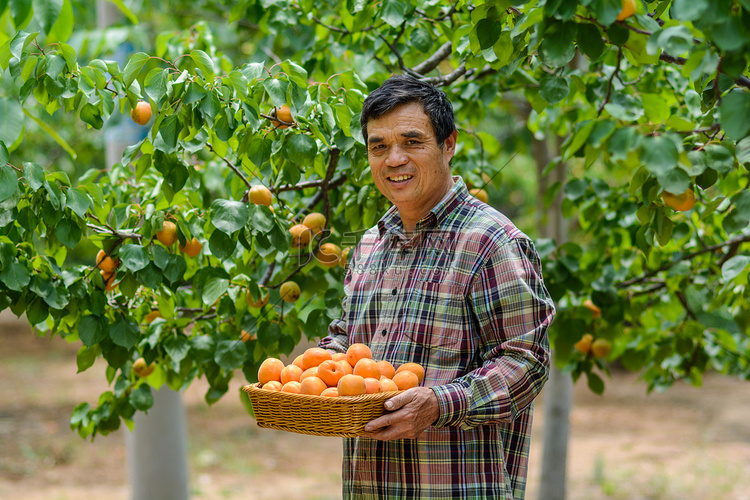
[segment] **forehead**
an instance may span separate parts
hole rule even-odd
[[[388,137],[399,136],[413,136],[417,135],[426,137],[433,136],[434,132],[432,124],[428,116],[424,113],[422,104],[418,102],[414,102],[399,106],[377,118],[372,118],[367,121],[368,142],[381,141]]]

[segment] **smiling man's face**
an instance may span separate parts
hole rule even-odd
[[[455,131],[439,146],[429,117],[425,114],[421,103],[415,102],[400,106],[381,116],[367,121],[368,143],[368,157],[375,185],[398,209],[406,231],[412,231],[416,223],[430,211],[447,193],[453,185],[449,163],[455,152],[456,138]]]

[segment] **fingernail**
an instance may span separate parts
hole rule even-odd
[[[394,404],[390,401],[387,401],[385,404],[386,409],[390,410],[393,409]]]

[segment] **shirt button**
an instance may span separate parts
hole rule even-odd
[[[385,329],[384,330],[383,329],[381,333],[384,337],[387,333],[387,330]]]
[[[396,295],[397,294],[397,290],[396,289],[392,289],[392,295]]]

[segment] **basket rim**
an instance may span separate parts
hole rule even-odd
[[[302,401],[306,400],[311,401],[326,401],[326,403],[344,405],[356,403],[384,400],[386,400],[404,391],[393,391],[353,396],[346,396],[328,397],[306,394],[301,394],[277,391],[271,391],[262,389],[260,383],[253,383],[242,386],[242,390],[250,395],[253,394],[263,397],[273,397],[281,399],[295,400]]]

